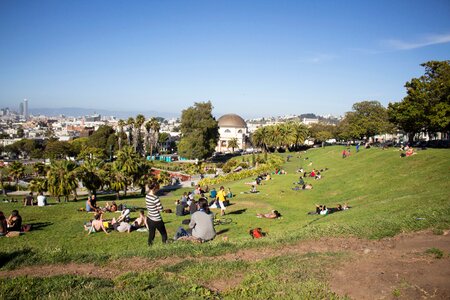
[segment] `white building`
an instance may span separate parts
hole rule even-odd
[[[246,145],[245,143],[248,133],[247,125],[243,118],[235,114],[227,114],[222,116],[218,119],[219,133],[219,141],[216,147],[216,152],[224,152],[233,150],[229,146],[229,141],[235,138],[237,139],[238,148],[233,149],[235,150],[240,149],[245,149]]]

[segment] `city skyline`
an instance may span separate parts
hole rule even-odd
[[[390,102],[400,101],[405,95],[405,82],[424,73],[420,64],[430,60],[449,60],[450,46],[450,5],[447,1],[419,2],[381,1],[374,3],[348,2],[344,4],[327,1],[316,3],[255,1],[243,2],[216,2],[200,1],[189,3],[179,1],[168,3],[136,1],[132,5],[104,1],[71,3],[54,1],[37,2],[0,2],[0,43],[7,46],[0,49],[0,106],[15,109],[24,98],[30,99],[29,110],[40,108],[80,107],[94,110],[154,111],[181,115],[181,111],[197,102],[212,101],[215,115],[235,112],[247,118],[306,113],[341,115],[350,110],[353,103],[365,100],[379,100],[385,107]]]

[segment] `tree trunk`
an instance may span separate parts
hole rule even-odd
[[[414,141],[414,137],[416,133],[415,132],[411,132],[409,133],[408,134],[408,141],[409,143],[413,143]]]
[[[116,194],[116,200],[120,200],[120,191],[117,191]]]

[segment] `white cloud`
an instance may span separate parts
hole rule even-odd
[[[395,50],[408,50],[420,48],[433,45],[439,44],[450,43],[450,34],[443,34],[441,35],[429,35],[425,37],[418,41],[412,42],[395,39],[392,39],[384,41],[384,44],[391,48]]]

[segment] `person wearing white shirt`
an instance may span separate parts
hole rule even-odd
[[[41,193],[37,196],[37,205],[40,206],[46,206],[47,204],[47,199],[43,194],[43,192],[39,192]]]

